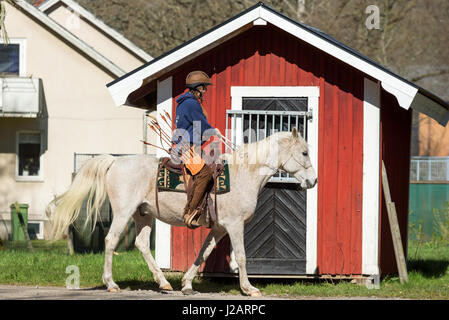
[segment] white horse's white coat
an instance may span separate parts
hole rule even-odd
[[[106,154],[90,159],[80,170],[68,191],[54,200],[53,220],[53,237],[60,237],[77,217],[84,197],[89,196],[88,215],[96,215],[107,192],[113,212],[113,220],[108,234],[105,240],[105,260],[103,280],[109,291],[120,290],[112,278],[112,265],[113,251],[129,219],[133,217],[136,224],[136,246],[142,253],[149,267],[161,289],[168,290],[172,289],[150,253],[149,236],[153,217],[173,226],[185,226],[182,215],[186,199],[185,193],[163,192],[158,193],[159,203],[159,214],[155,205],[155,184],[159,158],[145,155],[127,156],[115,158]],[[256,207],[259,192],[278,169],[282,169],[294,176],[298,181],[303,189],[312,188],[317,182],[316,174],[309,158],[307,144],[294,128],[292,132],[278,132],[258,142],[244,145],[231,154],[221,155],[229,162],[231,191],[217,196],[218,222],[214,224],[196,260],[184,276],[182,282],[182,292],[186,294],[193,292],[192,281],[201,265],[207,258],[215,246],[226,233],[229,235],[239,269],[240,286],[244,294],[259,297],[260,291],[251,285],[247,277],[243,234],[244,224],[252,218]],[[149,210],[145,216],[139,215],[138,208],[143,202],[148,202]]]

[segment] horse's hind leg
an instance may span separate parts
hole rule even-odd
[[[212,228],[205,241],[202,247],[196,260],[189,269],[184,276],[182,280],[182,292],[187,295],[193,293],[192,282],[198,271],[201,265],[208,257],[212,251],[215,246],[226,233],[225,229],[217,228]]]
[[[150,236],[152,225],[152,216],[150,215],[141,216],[138,211],[134,215],[134,220],[136,224],[136,237],[135,244],[136,246],[142,254],[149,268],[153,275],[155,281],[159,284],[159,288],[163,290],[172,291],[173,289],[170,284],[166,279],[161,269],[157,265],[150,251]]]
[[[113,281],[112,274],[112,267],[113,253],[119,241],[121,235],[127,224],[129,220],[130,216],[126,215],[122,216],[116,214],[113,219],[110,229],[105,239],[105,257],[104,272],[102,278],[104,283],[107,287],[108,292],[116,292],[120,290],[117,284]]]

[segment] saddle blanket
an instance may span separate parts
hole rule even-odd
[[[167,191],[186,192],[184,185],[184,179],[182,174],[178,174],[171,171],[161,165],[162,159],[159,162],[158,170],[157,183],[157,187],[159,191]],[[230,191],[230,185],[229,168],[227,163],[225,162],[223,171],[217,178],[216,192],[219,194],[225,193]],[[191,175],[186,174],[187,179],[191,178]]]

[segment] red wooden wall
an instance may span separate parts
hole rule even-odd
[[[207,110],[210,123],[224,132],[225,128],[225,110],[231,108],[230,86],[320,86],[319,113],[318,205],[318,225],[317,262],[319,274],[361,274],[362,222],[362,175],[363,153],[363,74],[351,67],[342,63],[273,26],[269,26],[255,27],[185,64],[170,74],[173,78],[173,91],[175,99],[185,91],[184,83],[187,73],[195,69],[203,70],[211,76],[214,85],[210,87],[205,97],[204,105]],[[193,263],[209,230],[202,228],[192,231],[184,227],[172,227],[172,270],[185,271]],[[229,252],[229,240],[226,236],[218,245],[203,268],[207,272],[228,272]],[[173,107],[173,115],[176,110],[175,101]]]
[[[405,255],[407,256],[409,184],[410,162],[411,127],[412,119],[412,109],[406,110],[398,105],[397,98],[382,89],[381,96],[381,157],[384,161],[387,173],[390,191],[392,200],[395,204],[397,213],[403,247]],[[380,238],[380,268],[381,274],[392,274],[398,272],[394,251],[388,215],[382,189],[381,197]]]

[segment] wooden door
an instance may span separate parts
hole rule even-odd
[[[297,182],[294,178],[289,177],[286,173],[278,172],[262,190],[258,197],[258,202],[254,217],[245,227],[244,235],[248,274],[306,274],[306,191],[299,190]],[[247,116],[243,118],[243,131],[252,128],[259,130],[249,139],[257,138],[262,139],[276,131],[291,131],[294,126],[307,138],[307,125],[306,116],[299,116],[298,112],[308,111],[307,104],[307,98],[243,98],[242,110],[269,111],[268,116],[259,115]],[[244,133],[245,142],[249,142]]]
[[[288,183],[272,183],[267,184],[259,194],[257,208],[254,217],[245,227],[245,247],[247,259],[247,269],[249,274],[305,274],[306,269],[306,192],[298,190],[296,184]]]

